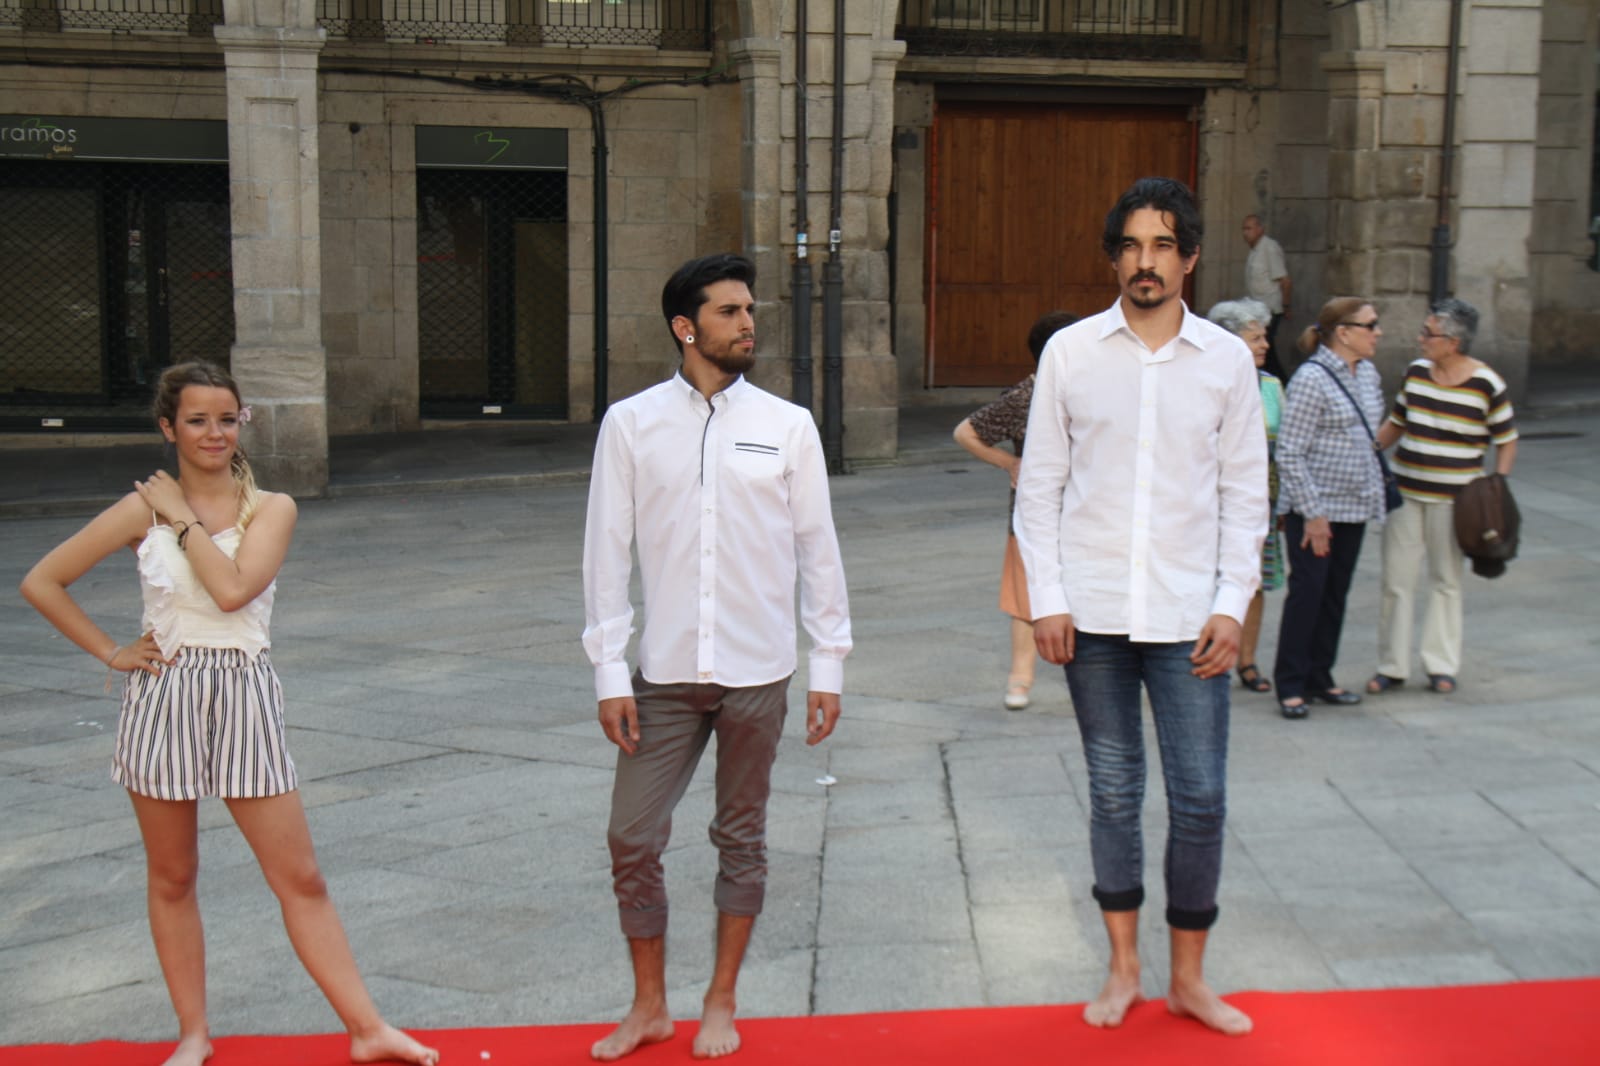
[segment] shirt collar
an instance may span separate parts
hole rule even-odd
[[[1185,342],[1196,350],[1204,350],[1206,342],[1203,327],[1199,319],[1191,312],[1186,303],[1180,300],[1183,311],[1183,316],[1177,338]],[[1119,297],[1105,314],[1100,333],[1100,339],[1104,340],[1120,330],[1126,332],[1128,336],[1142,346],[1142,342],[1128,325]]]
[[[713,394],[713,398],[719,395],[731,400],[737,397],[747,390],[753,388],[742,373],[730,384],[718,393]],[[706,402],[705,398],[693,384],[687,381],[680,368],[673,374],[673,381],[678,389],[692,400],[697,398],[702,402]]]

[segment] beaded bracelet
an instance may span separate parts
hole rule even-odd
[[[107,667],[107,674],[104,685],[104,690],[107,694],[112,692],[117,671],[112,664],[117,655],[123,650],[124,646],[119,645],[103,660]]]

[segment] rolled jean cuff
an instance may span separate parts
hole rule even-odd
[[[1187,910],[1169,906],[1166,912],[1166,916],[1169,926],[1175,929],[1191,931],[1206,931],[1216,922],[1220,909],[1215,905],[1208,909],[1201,911]]]
[[[1115,912],[1139,910],[1145,900],[1144,886],[1140,885],[1130,889],[1117,892],[1107,892],[1095,885],[1092,890],[1093,897],[1099,904],[1102,910]]]

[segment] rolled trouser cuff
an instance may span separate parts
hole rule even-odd
[[[668,924],[668,907],[663,906],[643,908],[623,906],[619,908],[620,925],[624,936],[630,939],[653,939],[665,936]]]
[[[1144,887],[1140,885],[1131,889],[1114,892],[1107,892],[1096,886],[1092,889],[1092,896],[1099,904],[1102,910],[1114,912],[1139,910],[1145,899]]]
[[[1166,912],[1167,922],[1171,928],[1189,931],[1206,931],[1216,922],[1220,909],[1216,906],[1201,911],[1187,910],[1169,906]]]
[[[713,904],[720,913],[741,917],[756,917],[762,912],[764,902],[765,888],[764,877],[761,883],[740,885],[731,883],[719,878],[715,883],[713,891]]]

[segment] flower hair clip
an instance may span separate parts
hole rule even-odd
[[[252,410],[249,405],[245,405],[240,408],[238,415],[238,420],[240,424],[247,424],[251,422],[252,418]]]

